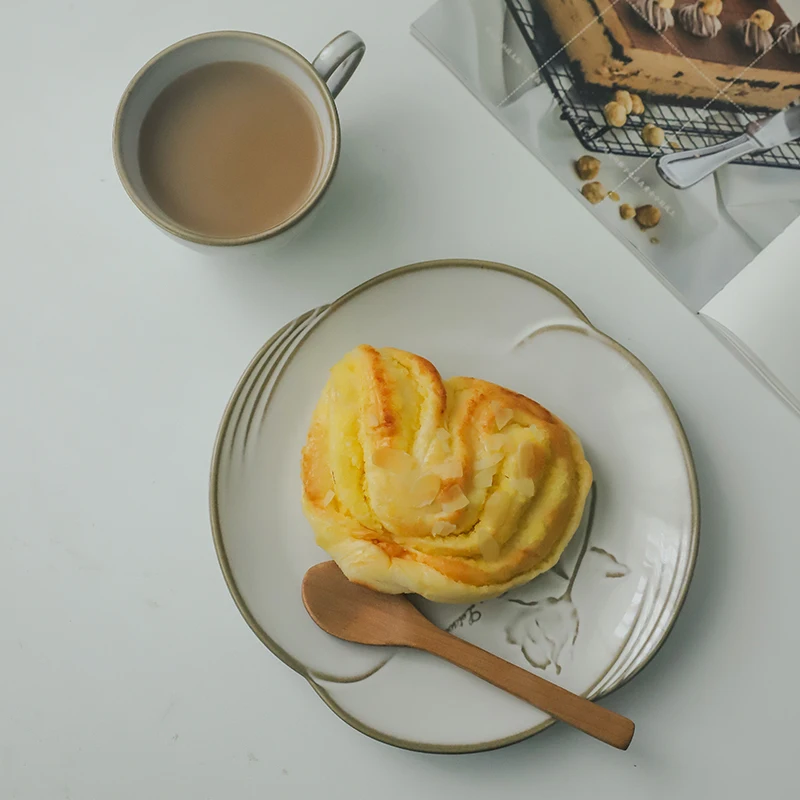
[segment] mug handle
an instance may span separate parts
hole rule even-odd
[[[364,42],[358,35],[351,31],[345,31],[337,36],[324,46],[312,63],[312,67],[326,83],[331,94],[335,98],[352,76],[364,55],[366,47]]]

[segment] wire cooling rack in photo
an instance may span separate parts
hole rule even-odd
[[[650,157],[659,152],[642,141],[642,129],[649,123],[657,125],[665,131],[665,144],[659,149],[663,153],[695,149],[724,142],[742,134],[750,122],[767,116],[769,112],[746,111],[718,105],[701,108],[674,101],[668,103],[649,100],[643,115],[631,118],[623,128],[608,126],[602,108],[613,96],[614,91],[587,85],[571,63],[547,16],[534,0],[505,0],[507,5],[538,65],[541,74],[560,106],[562,118],[568,122],[582,145],[589,151],[627,156]],[[791,142],[763,152],[746,155],[732,163],[800,169],[800,142]]]

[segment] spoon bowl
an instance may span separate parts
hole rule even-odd
[[[307,571],[302,582],[302,597],[306,610],[317,625],[326,632],[341,639],[360,644],[412,646],[414,629],[418,625],[432,624],[402,595],[382,594],[348,580],[333,560],[318,564]]]

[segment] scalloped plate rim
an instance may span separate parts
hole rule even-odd
[[[591,690],[585,695],[591,699],[606,697],[633,679],[657,654],[668,638],[681,611],[694,575],[699,545],[700,523],[699,490],[694,462],[687,436],[676,411],[666,392],[650,370],[629,350],[593,325],[586,315],[564,292],[537,275],[502,263],[483,260],[454,258],[417,262],[384,272],[361,283],[329,304],[316,307],[299,315],[276,331],[251,359],[238,381],[224,409],[215,440],[210,470],[209,509],[213,542],[223,577],[236,606],[252,631],[265,646],[284,663],[304,678],[332,711],[350,726],[369,737],[387,744],[412,751],[442,754],[463,754],[493,750],[525,740],[553,724],[556,720],[551,718],[533,727],[505,737],[484,742],[454,745],[433,744],[396,737],[362,722],[341,706],[318,680],[324,680],[291,655],[260,626],[239,592],[223,543],[218,501],[219,461],[232,413],[255,369],[274,344],[294,326],[298,325],[297,337],[292,342],[291,353],[295,352],[315,327],[349,300],[374,286],[405,274],[428,269],[467,267],[500,272],[524,279],[551,293],[566,305],[580,322],[609,346],[621,353],[643,376],[656,392],[672,422],[685,461],[692,505],[691,545],[686,573],[671,618],[655,648],[632,672],[607,691]],[[278,378],[291,359],[291,355],[281,367]]]

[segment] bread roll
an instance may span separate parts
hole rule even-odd
[[[463,376],[443,381],[435,367],[424,358],[399,350],[361,345],[335,365],[316,408],[302,455],[303,508],[321,547],[331,555],[349,579],[385,593],[416,593],[436,602],[470,602],[496,596],[553,567],[578,526],[593,476],[577,436],[559,419],[531,399],[491,383]]]

